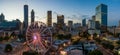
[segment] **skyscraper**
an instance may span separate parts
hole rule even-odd
[[[4,14],[2,13],[1,12],[0,18],[0,22],[3,22],[5,18]]]
[[[48,11],[47,14],[47,26],[51,27],[52,25],[52,11]]]
[[[88,28],[91,29],[95,29],[95,21],[93,20],[89,20],[88,23]]]
[[[31,15],[31,22],[32,24],[35,20],[34,21],[35,17],[35,14],[33,9],[32,8]]]
[[[103,26],[107,26],[107,13],[108,15],[107,10],[108,10],[107,5],[103,4],[101,4],[97,6],[96,9],[96,21],[99,21],[100,25]]]
[[[28,5],[24,5],[24,29],[26,30],[28,26]]]
[[[93,22],[94,21],[96,21],[96,18],[94,14],[92,17]]]
[[[68,21],[68,27],[70,27],[70,29],[73,25],[73,21]]]
[[[64,15],[58,15],[57,18],[57,24],[58,28],[62,28],[64,25]]]
[[[73,22],[74,21],[70,20],[68,22],[68,30],[71,31],[73,27]]]
[[[86,21],[85,17],[82,21],[82,26],[85,27],[86,25]]]

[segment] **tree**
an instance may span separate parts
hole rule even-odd
[[[71,39],[72,34],[71,36],[71,34],[68,34],[63,37],[66,39]]]
[[[102,52],[98,50],[95,50],[90,52],[89,51],[88,55],[103,55],[103,53]]]
[[[9,36],[15,38],[16,35],[15,32],[11,32],[13,33]]]
[[[79,39],[77,40],[72,43],[73,45],[77,45],[79,43]]]
[[[101,43],[101,40],[99,38],[95,38],[94,40],[99,43]]]
[[[64,37],[64,35],[63,34],[59,34],[57,35],[58,39],[63,39]]]
[[[114,49],[114,45],[113,45],[110,43],[102,43],[102,44],[104,48],[109,48],[107,49],[113,50]]]
[[[4,40],[8,40],[7,41],[11,38],[9,36],[5,36],[4,39]]]
[[[3,37],[0,37],[0,41],[3,41]]]
[[[96,37],[97,37],[97,33],[94,33],[93,36]]]
[[[115,43],[120,44],[120,40]]]
[[[23,42],[26,41],[25,34],[20,33],[19,35],[18,33],[18,36],[19,40]]]
[[[58,34],[57,37],[57,38],[61,40],[66,39],[71,39],[71,36],[73,35],[69,34],[65,34],[67,35],[62,34]]]
[[[86,31],[84,32],[83,33],[82,37],[84,37],[88,39],[88,37],[91,35]]]
[[[115,37],[119,37],[120,35],[120,33],[116,33]]]
[[[6,44],[4,51],[7,52],[11,52],[13,49],[11,45],[10,44]]]
[[[38,55],[38,53],[33,51],[34,52],[23,52],[23,54],[21,55]]]

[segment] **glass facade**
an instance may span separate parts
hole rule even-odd
[[[107,5],[103,4],[101,4],[97,6],[96,9],[96,21],[99,21],[100,25],[105,26],[107,26]]]
[[[24,5],[24,28],[27,29],[28,25],[28,5]]]

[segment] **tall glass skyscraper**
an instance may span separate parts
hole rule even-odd
[[[26,30],[28,26],[28,5],[24,5],[24,29]]]
[[[108,8],[107,5],[103,4],[101,4],[97,6],[96,9],[96,21],[99,21],[100,25],[103,26],[107,26],[107,17],[108,11],[107,13]]]
[[[82,21],[82,26],[85,27],[86,25],[86,21],[85,17]]]
[[[35,14],[33,9],[32,8],[31,15],[31,22],[32,24],[35,20]]]

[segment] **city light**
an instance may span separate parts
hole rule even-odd
[[[60,51],[60,55],[67,55],[67,52],[65,51]]]

